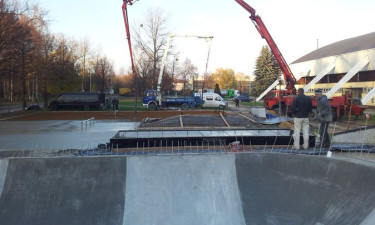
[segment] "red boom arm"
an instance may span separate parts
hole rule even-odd
[[[135,69],[133,57],[131,41],[130,37],[130,33],[128,19],[127,8],[127,4],[132,5],[132,0],[123,0],[123,2],[122,9],[125,26],[126,31],[126,35],[128,42],[129,49],[131,61],[132,71],[135,76]]]
[[[242,0],[234,0],[239,4],[251,14],[250,18],[254,24],[259,33],[260,33],[261,37],[265,39],[269,46],[272,52],[275,57],[278,64],[280,68],[281,69],[287,84],[286,85],[287,92],[290,94],[295,94],[296,92],[295,86],[296,82],[296,80],[289,67],[277,46],[267,29],[262,20],[260,16],[256,15],[255,10],[245,2]]]

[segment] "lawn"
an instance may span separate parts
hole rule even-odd
[[[261,101],[257,102],[253,101],[254,102],[240,102],[241,105],[248,106],[263,106],[263,102]]]
[[[119,101],[119,110],[122,111],[134,111],[135,103],[135,98],[121,98],[120,96]],[[149,110],[147,108],[143,106],[143,103],[141,98],[139,98],[137,104],[137,110],[140,111],[145,111]]]
[[[350,118],[351,121],[359,121],[363,122],[363,126],[365,126],[366,124],[366,120],[367,120],[367,126],[374,126],[375,124],[375,115],[370,115],[369,119],[365,118],[367,117],[364,115],[362,115],[357,118],[356,117],[355,115],[352,115]],[[341,121],[348,121],[349,116],[343,116],[341,119]]]

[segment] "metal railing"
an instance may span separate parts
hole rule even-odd
[[[80,122],[81,124],[81,128],[82,130],[85,126],[87,128],[88,123],[90,126],[94,124],[95,122],[95,118],[93,117],[91,118],[90,118],[86,120],[84,120]]]

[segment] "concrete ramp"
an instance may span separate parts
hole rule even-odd
[[[8,165],[8,160],[6,159],[2,160],[0,160],[0,197],[3,189],[4,184],[7,171]]]
[[[65,225],[122,224],[124,208],[126,167],[126,158],[53,158],[45,159],[10,159],[9,162],[2,194],[0,197],[0,225],[30,225],[34,224],[43,225]]]
[[[133,225],[141,224],[172,225],[263,224],[302,224],[306,225],[351,224],[375,224],[375,168],[373,164],[367,165],[327,157],[268,153],[249,153],[227,154],[216,154],[112,157],[50,158],[9,159],[0,161],[0,188],[3,183],[0,199],[0,225],[48,224]]]
[[[375,205],[375,168],[324,157],[315,157],[303,155],[261,154],[244,156],[239,154],[236,158],[236,165],[237,177],[242,199],[244,216],[247,224],[286,224],[291,225],[296,224],[309,224],[313,225],[320,224],[358,224],[371,213]]]
[[[149,224],[176,224],[181,225],[204,224],[229,225],[227,224],[239,225],[246,224],[242,213],[240,196],[238,190],[235,167],[235,159],[234,155],[222,154],[224,155],[196,155],[172,156],[132,157],[128,159],[127,170],[127,192],[125,203],[125,211],[124,224],[140,225]]]

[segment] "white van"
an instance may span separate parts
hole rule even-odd
[[[225,108],[228,107],[228,103],[219,95],[215,93],[203,93],[203,100],[205,101],[202,107],[221,107]],[[196,96],[198,96],[202,97],[202,94],[200,93],[195,93]]]

